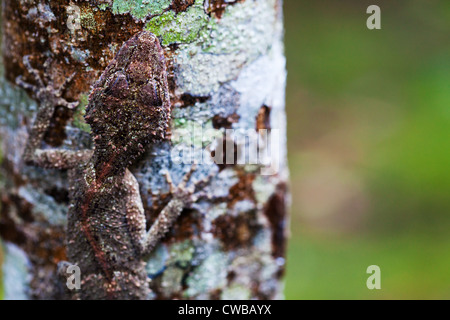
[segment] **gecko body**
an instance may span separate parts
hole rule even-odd
[[[56,106],[60,105],[72,108],[76,105],[62,99],[63,86],[55,90],[50,80],[45,86],[36,71],[30,70],[35,76],[38,86],[31,87],[20,78],[16,82],[23,87],[33,90],[40,105],[24,154],[25,162],[38,167],[69,169],[69,191],[70,203],[67,228],[67,254],[69,263],[79,267],[81,274],[81,289],[72,296],[82,299],[147,299],[150,293],[148,277],[145,268],[144,258],[150,254],[155,246],[171,227],[184,207],[197,200],[194,196],[195,186],[207,182],[205,180],[186,186],[195,167],[187,173],[179,185],[175,186],[167,174],[172,199],[162,211],[150,229],[146,232],[146,221],[137,181],[128,168],[151,145],[166,138],[170,117],[170,104],[167,81],[167,72],[163,50],[157,38],[151,32],[142,31],[126,41],[95,84],[89,98],[85,119],[90,126],[95,149],[75,151],[52,149],[41,150],[40,146]],[[27,68],[32,69],[28,60],[23,59]],[[63,270],[68,263],[61,263]]]

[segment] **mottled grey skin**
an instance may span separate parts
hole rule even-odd
[[[194,168],[185,177],[176,188],[168,175],[167,177],[173,197],[147,233],[145,228],[146,222],[137,181],[127,168],[150,145],[165,138],[170,119],[170,105],[167,81],[167,73],[164,53],[157,38],[149,32],[142,31],[125,42],[114,59],[110,62],[91,92],[85,118],[91,127],[95,150],[83,150],[75,152],[64,150],[43,150],[39,149],[56,105],[72,106],[60,97],[62,89],[54,90],[51,82],[45,87],[40,78],[34,92],[41,105],[30,133],[30,137],[24,155],[25,162],[36,166],[69,169],[69,193],[71,201],[68,215],[67,238],[67,251],[69,262],[80,267],[81,275],[81,289],[72,294],[72,298],[89,299],[147,299],[150,293],[148,279],[145,269],[144,257],[148,256],[165,233],[169,230],[184,207],[195,201],[193,183],[188,189],[186,185]],[[18,78],[18,84],[28,88],[32,87]]]

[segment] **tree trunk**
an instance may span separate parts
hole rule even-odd
[[[67,171],[26,166],[22,158],[30,127],[39,104],[31,94],[15,85],[18,76],[37,86],[22,57],[27,56],[45,84],[61,85],[74,71],[76,75],[63,96],[68,100],[81,102],[74,112],[60,106],[56,109],[44,143],[46,148],[77,150],[92,147],[89,127],[84,121],[83,115],[91,87],[124,42],[137,32],[145,29],[157,35],[164,49],[169,71],[168,77],[172,110],[172,122],[170,139],[155,146],[130,169],[137,178],[149,228],[170,197],[168,186],[164,179],[164,170],[169,170],[174,180],[179,181],[193,159],[198,163],[197,178],[215,171],[214,177],[202,192],[204,196],[192,206],[184,209],[180,218],[154,251],[147,264],[153,299],[273,299],[282,297],[282,278],[284,267],[288,202],[284,104],[285,72],[281,0],[156,0],[152,1],[122,0],[75,1],[70,5],[62,1],[29,1],[3,0],[2,33],[3,64],[1,70],[0,134],[2,155],[0,232],[3,242],[4,259],[3,268],[4,298],[9,299],[62,299],[64,291],[56,272],[57,263],[66,259],[65,228],[69,201],[68,194]]]

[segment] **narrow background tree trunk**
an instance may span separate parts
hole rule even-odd
[[[1,70],[0,138],[3,159],[2,166],[0,233],[3,241],[4,261],[3,265],[4,297],[12,299],[57,299],[62,297],[61,287],[55,273],[57,263],[65,258],[65,225],[68,206],[67,172],[48,170],[23,165],[22,156],[30,126],[39,104],[14,84],[16,77],[22,75],[27,82],[34,82],[33,78],[23,64],[23,56],[28,55],[47,85],[49,78],[57,85],[75,71],[75,78],[64,97],[71,101],[79,101],[80,105],[75,113],[58,107],[45,141],[48,147],[78,150],[91,147],[89,128],[84,122],[83,113],[91,86],[123,43],[139,30],[147,29],[158,36],[165,50],[170,72],[169,79],[172,108],[172,139],[153,147],[132,170],[138,180],[149,226],[166,203],[170,195],[162,173],[167,168],[177,182],[189,164],[178,164],[175,154],[194,155],[199,159],[217,158],[228,143],[237,148],[230,160],[236,160],[247,142],[223,140],[220,144],[213,138],[229,129],[269,133],[276,141],[278,159],[274,173],[266,176],[259,165],[228,163],[201,163],[196,174],[200,176],[217,171],[216,175],[204,191],[208,196],[184,211],[176,225],[156,249],[147,266],[154,298],[218,299],[281,298],[285,250],[288,200],[285,131],[284,94],[286,73],[283,47],[282,0],[168,0],[150,1],[124,0],[74,1],[71,6],[63,1],[29,1],[3,0],[2,31],[3,64]],[[48,69],[42,69],[47,60]]]

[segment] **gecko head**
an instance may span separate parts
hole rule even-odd
[[[127,167],[145,150],[146,146],[160,140],[165,139],[170,117],[170,105],[167,78],[167,72],[163,49],[161,47],[157,38],[149,32],[144,31],[139,33],[123,44],[115,58],[110,62],[92,91],[86,111],[86,120],[91,126],[95,147],[96,157],[101,158],[100,162],[111,158],[115,159],[116,164]]]

